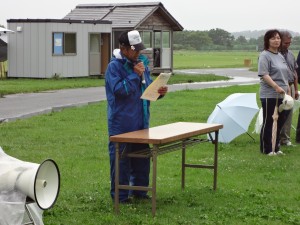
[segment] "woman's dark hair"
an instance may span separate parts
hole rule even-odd
[[[270,39],[278,34],[279,34],[280,38],[282,38],[281,35],[282,34],[278,31],[280,30],[274,29],[270,30],[269,30],[265,33],[264,38],[264,50],[270,49],[269,48],[269,39]]]

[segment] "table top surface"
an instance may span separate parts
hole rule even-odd
[[[222,128],[223,128],[223,124],[194,123],[196,122],[177,122],[174,123],[158,126],[147,129],[140,130],[116,135],[110,137],[110,141],[114,142],[127,143],[137,143],[158,144],[164,144],[181,140],[195,136],[209,133],[217,131]]]

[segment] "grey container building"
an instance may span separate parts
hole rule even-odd
[[[112,22],[107,20],[89,20],[55,19],[11,19],[7,21],[9,30],[10,29],[16,32],[8,35],[9,42],[8,49],[8,77],[46,78],[59,77],[84,77],[103,74],[105,70],[111,55],[111,42]]]

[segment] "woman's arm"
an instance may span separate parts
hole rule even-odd
[[[270,76],[271,75],[266,74],[268,75],[263,75],[262,78],[267,84],[273,88],[276,92],[280,94],[284,94],[285,92],[280,86],[275,83],[277,82],[274,82]]]

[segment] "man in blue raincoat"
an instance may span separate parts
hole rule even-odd
[[[107,112],[108,120],[108,128],[109,136],[149,128],[149,120],[150,116],[149,111],[150,102],[140,98],[143,92],[152,82],[149,69],[147,66],[149,62],[146,56],[140,54],[141,50],[145,49],[138,31],[137,30],[123,32],[119,38],[119,43],[120,49],[113,50],[113,56],[108,66],[105,74],[106,84],[106,93],[108,104]],[[149,186],[150,158],[120,158],[120,177],[119,181],[121,185],[145,186]],[[111,189],[111,196],[114,200],[115,188],[115,143],[109,142],[110,169]],[[125,203],[130,202],[129,197],[142,198],[149,198],[146,191],[128,190],[121,189],[119,193],[119,199],[120,203]],[[150,147],[146,144],[120,144],[120,155],[124,151],[135,151]],[[167,87],[161,87],[158,91],[162,97],[167,93]]]

